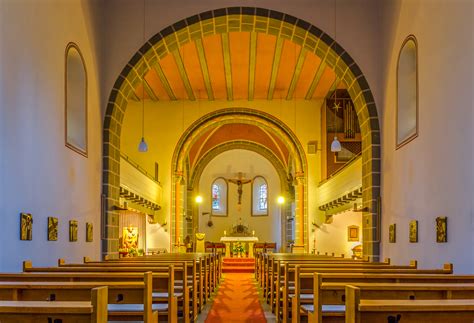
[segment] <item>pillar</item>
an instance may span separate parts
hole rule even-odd
[[[305,231],[304,222],[304,207],[305,203],[304,198],[304,173],[296,173],[297,187],[296,205],[295,226],[295,243],[293,249],[293,253],[305,253],[304,236],[304,229]]]

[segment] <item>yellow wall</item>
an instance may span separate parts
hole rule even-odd
[[[232,107],[244,107],[263,111],[271,114],[282,121],[295,132],[305,150],[307,142],[313,140],[318,140],[320,146],[320,112],[321,100],[311,101],[298,101],[294,102],[283,100],[268,101],[264,100],[256,100],[251,102],[247,101],[181,102],[155,102],[147,101],[145,105],[145,135],[149,148],[147,153],[138,153],[138,144],[141,137],[142,103],[129,103],[124,119],[121,140],[121,150],[149,171],[154,171],[154,161],[158,162],[160,166],[160,181],[163,187],[163,207],[161,211],[170,224],[171,178],[171,165],[173,152],[182,133],[192,123],[200,117],[215,110]],[[320,151],[315,155],[307,155],[309,171],[308,187],[310,192],[314,192],[316,186],[320,179]],[[153,230],[157,235],[148,239],[164,242],[169,240],[168,234],[162,230]],[[317,207],[314,197],[309,194],[308,206],[309,214],[315,214]],[[155,247],[169,247],[169,245],[158,245]]]

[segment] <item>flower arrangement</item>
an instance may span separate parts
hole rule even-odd
[[[239,253],[243,253],[245,252],[244,248],[241,243],[238,243],[233,246],[233,251],[235,254]]]

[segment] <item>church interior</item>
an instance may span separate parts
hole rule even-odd
[[[152,322],[474,322],[474,29],[472,0],[174,0],[0,0],[0,217],[2,225],[0,256],[0,322],[104,322],[127,321]]]

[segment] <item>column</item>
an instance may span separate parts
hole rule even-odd
[[[175,173],[175,245],[179,251],[179,248],[181,232],[180,228],[181,224],[181,211],[180,213],[181,207],[181,181],[183,177],[181,176],[183,176],[182,172],[179,171]]]
[[[293,249],[293,253],[305,253],[304,238],[304,229],[305,231],[304,222],[304,173],[296,173],[297,187],[296,205],[295,226],[295,243]]]

